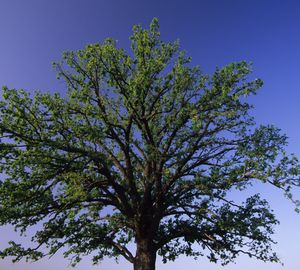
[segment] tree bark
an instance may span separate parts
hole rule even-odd
[[[134,263],[134,270],[155,270],[156,255],[156,251],[153,245],[152,240],[146,239],[142,239],[144,240],[138,240],[137,243],[137,249],[135,258]]]

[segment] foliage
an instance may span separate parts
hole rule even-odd
[[[2,181],[0,187],[0,225],[12,224],[23,233],[32,226],[40,223],[40,228],[32,238],[36,246],[26,248],[14,242],[0,254],[4,257],[12,255],[18,260],[24,257],[35,260],[47,255],[55,254],[59,249],[66,247],[65,256],[72,256],[75,265],[84,254],[93,254],[95,264],[105,256],[116,257],[121,255],[134,264],[141,250],[160,254],[164,261],[174,260],[181,254],[192,256],[206,255],[213,263],[219,260],[225,264],[235,259],[238,254],[243,253],[264,261],[278,261],[278,256],[271,251],[273,227],[278,222],[266,202],[256,194],[241,204],[228,199],[228,193],[234,190],[243,190],[256,181],[270,184],[283,190],[292,201],[291,188],[298,184],[299,167],[297,158],[285,155],[286,137],[274,126],[256,126],[248,112],[253,107],[247,103],[247,96],[254,94],[263,85],[261,80],[247,80],[252,66],[245,62],[233,63],[215,71],[212,76],[202,73],[198,67],[191,67],[190,58],[180,51],[179,42],[169,43],[161,41],[157,20],[153,19],[149,30],[136,25],[133,30],[131,52],[118,48],[115,40],[107,39],[102,43],[92,44],[81,50],[64,53],[62,62],[54,64],[60,78],[66,81],[68,89],[67,96],[38,92],[33,95],[26,91],[4,88],[0,106],[1,162]],[[137,246],[137,256],[133,255],[128,245],[134,241]],[[149,249],[141,245],[146,241]]]

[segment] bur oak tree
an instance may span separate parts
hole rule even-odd
[[[24,258],[36,260],[61,250],[76,264],[83,255],[90,254],[96,264],[105,257],[122,256],[132,264],[135,270],[154,270],[157,253],[161,256],[163,261],[174,260],[181,254],[194,257],[206,256],[213,262],[229,263],[242,253],[263,261],[278,261],[278,256],[271,250],[273,229],[277,221],[267,202],[258,195],[249,196],[242,204],[227,195],[245,189],[257,181],[281,189],[292,201],[291,188],[298,185],[299,166],[296,157],[285,155],[286,136],[273,126],[256,126],[248,111],[253,107],[246,101],[248,96],[256,93],[263,83],[260,79],[250,80],[251,65],[243,61],[230,64],[215,71],[211,77],[192,65],[190,59],[180,48],[178,42],[165,42],[160,39],[159,26],[155,18],[147,30],[135,25],[131,39],[131,51],[127,52],[117,46],[116,41],[107,38],[104,42],[86,46],[83,50],[64,52],[62,61],[54,64],[60,78],[66,81],[67,90],[65,94],[26,91],[4,88],[0,107],[1,162],[0,207],[0,225],[11,224],[22,234],[30,227],[36,228],[30,247],[13,242],[1,252],[1,257],[14,256],[16,261]]]

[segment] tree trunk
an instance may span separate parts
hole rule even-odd
[[[134,270],[155,270],[156,255],[156,251],[154,247],[153,246],[152,241],[148,239],[145,239],[137,241],[137,248],[136,255],[134,263]]]

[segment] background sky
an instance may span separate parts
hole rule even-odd
[[[176,0],[80,0],[0,0],[0,85],[6,85],[11,88],[65,92],[64,84],[56,80],[56,75],[51,66],[51,61],[59,61],[62,51],[80,49],[90,43],[98,42],[108,37],[116,38],[120,47],[129,48],[129,38],[133,24],[141,24],[146,28],[154,17],[158,17],[161,28],[162,39],[170,41],[179,38],[183,49],[192,57],[192,63],[201,67],[203,71],[211,73],[217,66],[221,67],[233,61],[245,60],[253,62],[254,76],[264,80],[264,87],[253,100],[255,107],[253,113],[258,124],[274,124],[290,137],[288,151],[296,153],[300,158],[300,128],[299,124],[300,114],[300,2],[285,0],[186,0],[182,1]],[[283,260],[284,266],[258,262],[242,256],[234,264],[224,267],[225,270],[245,269],[270,270],[281,269],[294,270],[299,269],[300,216],[293,211],[293,206],[278,191],[257,185],[252,191],[262,193],[270,202],[281,223],[276,229],[275,239],[279,242],[274,248]],[[36,263],[21,262],[13,265],[9,260],[0,261],[0,269],[11,270],[30,270],[71,269],[68,262],[59,254],[50,259],[46,259]],[[182,257],[174,263],[163,265],[158,258],[157,269],[165,270],[186,268],[191,270],[198,269],[214,270],[223,268],[220,265],[211,264],[204,257],[195,261],[191,258]],[[105,259],[99,266],[93,266],[87,258],[74,269],[83,270],[101,270],[132,269],[131,265],[121,259],[118,265],[112,260]],[[0,247],[4,247],[7,240],[19,239],[8,225],[0,230]]]

